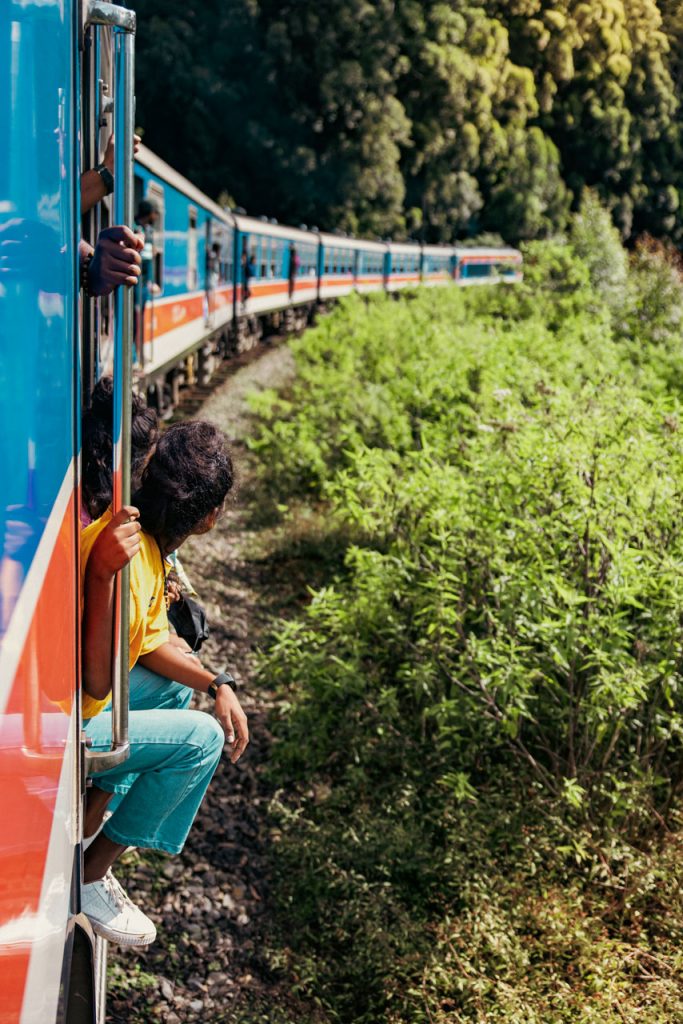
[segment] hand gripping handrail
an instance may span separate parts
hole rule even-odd
[[[113,25],[114,77],[114,224],[133,226],[133,158],[135,106],[134,99],[134,47],[135,13],[123,8],[96,0],[90,0],[88,19],[90,23]],[[133,293],[132,288],[120,286],[114,293],[113,477],[113,512],[130,503],[130,444],[132,377]],[[112,743],[109,751],[85,751],[89,773],[106,770],[124,761],[129,753],[128,721],[129,717],[129,624],[130,572],[128,564],[115,576],[112,657]]]

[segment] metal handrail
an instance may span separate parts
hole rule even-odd
[[[90,0],[89,16],[97,15],[90,23],[114,25],[113,39],[114,53],[114,161],[114,224],[133,226],[133,158],[135,106],[134,99],[134,44],[135,16],[133,12],[98,0]],[[114,293],[113,451],[113,512],[130,503],[130,444],[132,387],[133,289],[121,286]],[[109,751],[85,751],[89,773],[106,770],[126,760],[129,752],[129,626],[130,570],[127,564],[114,579],[114,614],[111,675],[112,683],[112,743]],[[106,16],[114,20],[99,20]]]
[[[84,12],[84,20],[85,26],[92,25],[103,25],[119,29],[133,36],[136,30],[136,16],[135,12],[117,4],[103,0],[88,0]]]

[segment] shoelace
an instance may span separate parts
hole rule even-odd
[[[118,907],[123,909],[132,905],[131,901],[122,887],[113,874],[109,869],[103,879],[103,883],[106,890],[111,896]]]

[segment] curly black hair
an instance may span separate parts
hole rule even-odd
[[[209,515],[222,507],[234,483],[234,471],[226,437],[215,425],[206,421],[190,421],[173,425],[163,433],[149,462],[143,473],[140,486],[132,496],[133,504],[139,509],[141,528],[155,537],[164,556],[178,547],[190,534],[201,531],[202,525]]]
[[[90,405],[82,418],[82,501],[91,519],[99,518],[110,505],[112,498],[112,476],[113,460],[112,443],[113,421],[113,379],[108,376],[100,379],[93,390]],[[141,474],[158,440],[159,430],[156,412],[148,407],[141,396],[133,393],[132,400],[131,444],[131,489],[135,490],[139,486]]]

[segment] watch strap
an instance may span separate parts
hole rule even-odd
[[[236,683],[233,677],[230,673],[224,672],[216,676],[209,685],[207,691],[209,695],[216,699],[218,694],[218,689],[224,685],[228,685],[233,691],[236,687]]]
[[[100,164],[94,169],[100,176],[105,186],[105,194],[108,195],[112,193],[114,189],[114,177],[110,170],[104,164]]]

